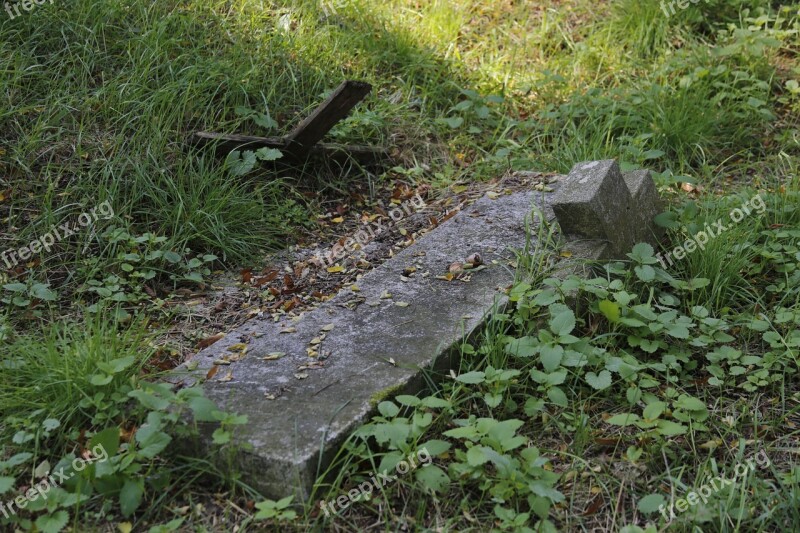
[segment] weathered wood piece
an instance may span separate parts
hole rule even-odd
[[[300,158],[308,154],[311,150],[330,130],[337,122],[346,117],[352,108],[362,100],[371,90],[371,85],[365,82],[349,80],[339,85],[322,104],[321,104],[286,137],[288,150]]]
[[[250,136],[231,134],[220,134],[208,132],[196,132],[191,142],[198,148],[202,148],[208,145],[214,145],[217,157],[225,157],[233,150],[256,150],[263,147],[280,149],[284,154],[284,158],[277,160],[276,164],[284,160],[293,162],[310,157],[323,157],[337,161],[342,161],[351,158],[363,164],[376,164],[389,158],[387,151],[383,148],[357,145],[344,145],[332,143],[321,143],[313,146],[309,152],[301,157],[287,148],[287,141],[283,138]]]
[[[285,156],[275,163],[287,162],[295,163],[313,157],[321,157],[340,162],[345,162],[351,159],[366,165],[378,164],[389,159],[388,151],[380,147],[319,143],[336,123],[345,117],[371,90],[371,85],[364,82],[348,80],[335,89],[326,100],[322,103],[288,135],[284,137],[263,137],[205,132],[196,132],[190,142],[199,148],[214,144],[216,156],[223,157],[235,150],[256,150],[263,147],[279,149]]]

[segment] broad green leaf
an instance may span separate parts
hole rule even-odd
[[[555,345],[547,344],[540,347],[540,358],[544,369],[548,372],[553,372],[560,367],[564,352],[564,348],[559,345]]]
[[[586,381],[590,386],[596,390],[602,390],[607,388],[611,385],[612,381],[611,373],[607,370],[602,370],[599,375],[592,372],[588,372],[585,376]]]
[[[15,477],[0,477],[0,494],[4,494],[13,488],[15,484]]]
[[[444,489],[450,484],[450,479],[448,476],[442,469],[435,465],[430,465],[419,469],[415,473],[415,475],[417,482],[427,489],[433,492],[444,492]]]
[[[470,384],[476,384],[481,383],[485,381],[485,373],[481,371],[472,371],[460,375],[455,379],[461,383]]]
[[[399,413],[400,409],[397,405],[390,401],[383,401],[378,404],[378,410],[384,417],[389,418],[394,418]]]
[[[618,322],[620,318],[620,312],[621,314],[620,306],[606,298],[598,303],[600,312],[604,315],[609,322],[614,323]]]
[[[119,428],[115,427],[109,427],[93,435],[89,442],[89,449],[91,450],[100,445],[109,457],[117,453],[119,448],[120,436]]]
[[[563,335],[568,335],[574,328],[576,324],[575,315],[571,309],[565,309],[552,318],[549,323],[551,331],[556,335],[560,336]]]
[[[637,505],[639,511],[645,514],[651,514],[658,511],[659,507],[666,504],[666,500],[662,494],[650,494],[640,499]]]
[[[283,157],[283,155],[281,151],[277,149],[264,147],[256,151],[255,154],[257,158],[263,161],[273,161]]]
[[[124,517],[128,517],[140,506],[143,495],[143,489],[139,481],[128,479],[123,486],[119,495],[120,509]]]
[[[608,418],[605,422],[611,425],[621,426],[623,427],[633,425],[640,420],[639,416],[633,413],[621,413]]]
[[[646,406],[643,412],[644,418],[650,420],[654,420],[658,418],[665,410],[667,406],[666,402],[660,401],[654,401]]]
[[[64,510],[59,510],[54,513],[42,515],[36,519],[35,523],[37,528],[43,533],[60,533],[67,524],[69,520],[69,514]]]

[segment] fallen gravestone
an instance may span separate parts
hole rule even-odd
[[[658,211],[658,196],[647,172],[622,175],[613,160],[576,164],[569,176],[559,179],[557,192],[519,192],[494,198],[484,197],[360,279],[358,293],[346,288],[320,307],[304,314],[300,320],[281,323],[256,318],[193,357],[191,376],[202,379],[217,362],[226,365],[203,385],[209,397],[224,410],[248,415],[249,423],[237,429],[234,439],[241,446],[235,458],[247,481],[272,499],[294,494],[301,500],[307,499],[319,472],[323,472],[345,438],[373,414],[376,403],[396,394],[417,392],[423,385],[423,373],[431,369],[448,369],[460,341],[481,327],[488,315],[506,304],[505,290],[514,280],[513,249],[522,250],[526,244],[525,223],[541,224],[531,213],[534,206],[549,220],[556,216],[566,235],[577,236],[591,258],[621,257],[639,239],[652,241],[652,218]],[[471,273],[468,278],[448,281],[436,277],[447,272],[451,263],[477,252],[487,267]],[[248,349],[240,358],[242,342]],[[414,267],[414,277],[404,276]]]

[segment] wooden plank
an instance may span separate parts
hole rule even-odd
[[[349,80],[339,85],[322,104],[321,104],[286,137],[288,149],[300,158],[311,152],[313,146],[317,144],[337,122],[344,118],[356,104],[360,102],[371,90],[371,85],[364,82]]]
[[[300,157],[294,152],[287,150],[286,141],[280,138],[259,137],[233,134],[229,135],[206,132],[197,132],[191,140],[192,144],[199,148],[211,145],[216,145],[216,156],[224,157],[233,150],[256,150],[263,147],[276,148],[284,152],[284,158],[275,161],[279,163],[284,160],[293,162],[310,157],[325,157],[339,161],[344,161],[351,158],[363,164],[376,164],[389,159],[387,151],[381,148],[366,146],[331,144],[315,144],[305,156]]]
[[[215,145],[216,153],[217,156],[225,156],[232,151],[245,149],[256,150],[263,147],[281,149],[283,152],[286,148],[286,142],[284,138],[262,137],[239,135],[228,135],[205,132],[197,132],[190,141],[195,147],[202,148],[208,145]]]

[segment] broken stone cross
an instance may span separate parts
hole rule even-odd
[[[595,259],[623,258],[637,242],[645,242],[655,246],[664,231],[653,222],[655,216],[661,212],[661,204],[659,196],[649,171],[643,170],[622,173],[614,159],[577,163],[562,183],[553,201],[553,209],[563,234],[574,239],[567,247],[580,247],[583,256]]]

